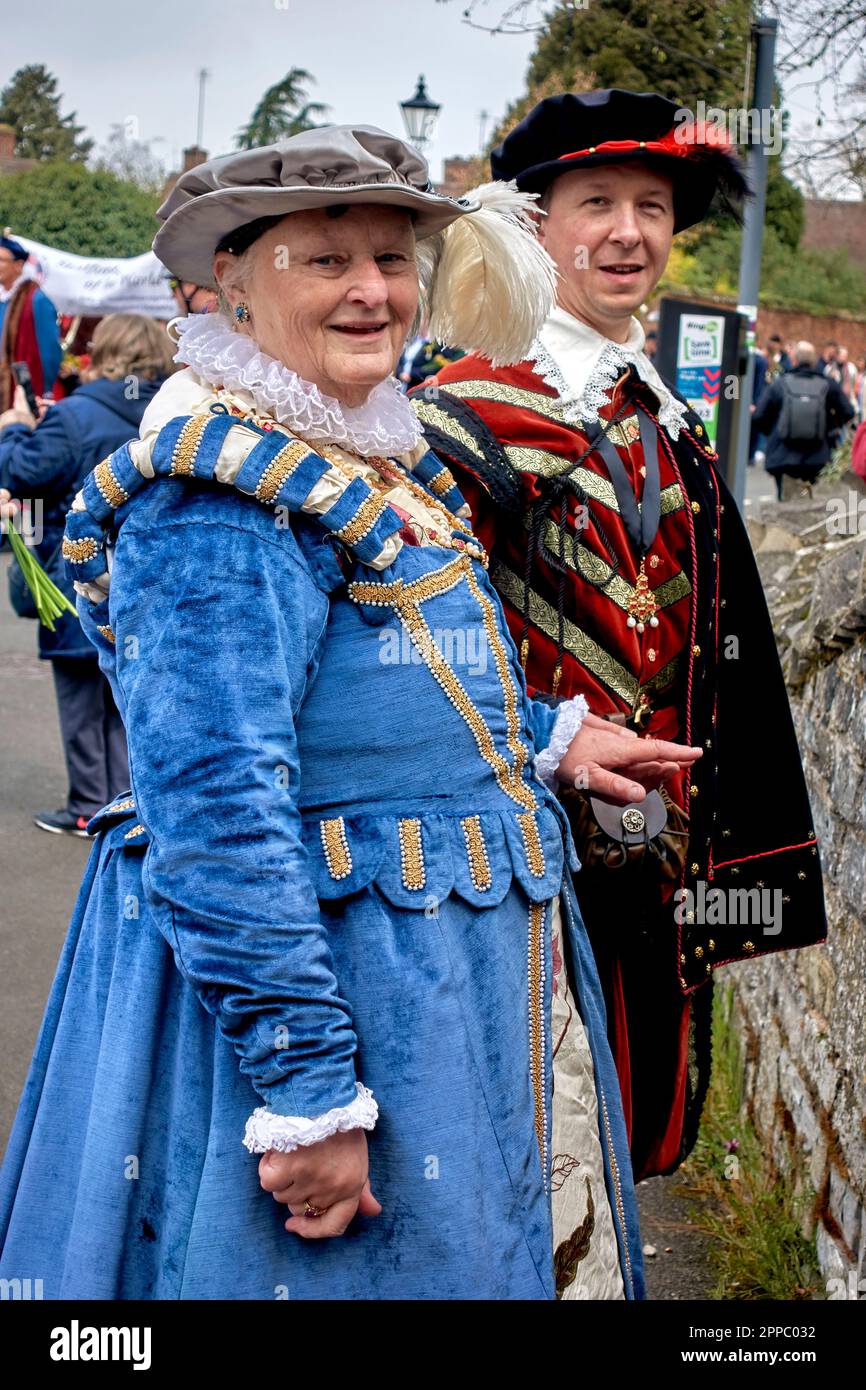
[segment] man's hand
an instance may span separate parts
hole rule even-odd
[[[269,1150],[260,1158],[259,1169],[261,1186],[279,1202],[287,1205],[293,1216],[284,1223],[286,1230],[303,1237],[315,1239],[342,1235],[355,1215],[378,1215],[383,1209],[372,1193],[368,1177],[368,1151],[365,1131],[359,1128],[333,1135],[319,1143],[299,1148],[287,1154]],[[323,1215],[316,1217],[304,1214],[306,1202],[325,1210]]]
[[[682,768],[689,767],[702,756],[702,749],[660,740],[639,737],[635,732],[588,713],[557,769],[557,779],[568,785],[575,785],[619,804],[644,800],[647,791],[656,788]]]

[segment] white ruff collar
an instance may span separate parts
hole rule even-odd
[[[673,396],[644,352],[645,334],[638,321],[632,317],[627,341],[622,344],[611,341],[557,305],[549,315],[529,353],[535,371],[562,399],[564,419],[573,423],[594,424],[599,420],[599,408],[609,403],[613,386],[627,366],[633,365],[639,376],[653,390],[659,401],[658,422],[675,441],[678,437],[688,407]]]
[[[363,456],[399,454],[412,449],[423,436],[420,422],[392,376],[375,387],[361,407],[347,407],[260,350],[254,340],[232,330],[220,316],[199,314],[172,320],[179,341],[175,359],[188,365],[200,379],[209,385],[248,395],[261,414],[268,415],[307,441],[321,440],[340,445]]]

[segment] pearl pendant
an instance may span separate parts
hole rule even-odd
[[[627,620],[627,625],[629,628],[633,628],[637,626],[637,621],[633,615],[630,615]]]
[[[659,627],[659,620],[654,614],[650,619],[650,627]]]
[[[640,635],[645,631],[645,624],[642,622],[638,622],[636,626],[637,626],[637,631]]]

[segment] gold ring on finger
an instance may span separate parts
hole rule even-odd
[[[321,1217],[327,1210],[327,1208],[319,1208],[307,1200],[305,1200],[304,1207],[304,1215],[310,1217]]]

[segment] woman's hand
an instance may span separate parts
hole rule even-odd
[[[38,422],[30,409],[23,389],[20,385],[16,385],[13,400],[12,408],[0,413],[0,430],[13,423],[19,423],[27,425],[31,429],[35,428]],[[40,419],[46,410],[41,409]]]
[[[368,1150],[365,1130],[359,1128],[333,1135],[318,1143],[300,1148],[286,1154],[270,1150],[263,1154],[259,1164],[260,1185],[279,1202],[288,1205],[293,1216],[284,1223],[287,1231],[312,1239],[342,1235],[355,1215],[376,1216],[383,1209],[372,1193],[368,1177]],[[305,1202],[326,1211],[317,1217],[304,1214]]]
[[[635,732],[588,713],[557,769],[557,779],[568,785],[575,785],[620,804],[644,799],[647,791],[658,786],[681,769],[690,766],[702,756],[702,749],[660,740],[639,737]]]
[[[9,520],[16,521],[20,507],[19,503],[12,499],[10,492],[6,489],[0,487],[0,524]]]

